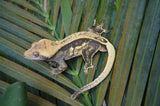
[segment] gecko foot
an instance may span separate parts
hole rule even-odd
[[[49,71],[49,76],[52,77],[58,78],[58,74],[54,73],[52,72],[54,71]]]
[[[58,73],[59,75],[58,70],[54,69],[56,68],[51,67],[52,71],[49,71],[49,76],[52,77],[58,78]]]
[[[87,78],[88,75],[88,72],[90,68],[94,70],[97,70],[97,67],[93,65],[86,67],[84,67],[84,74]]]
[[[94,70],[97,70],[97,67],[95,66],[94,65],[92,69]]]
[[[88,76],[88,72],[83,71],[85,72],[83,74],[86,78]]]

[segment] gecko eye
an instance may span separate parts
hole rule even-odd
[[[36,58],[37,56],[38,58],[39,54],[38,52],[34,52],[33,54]]]

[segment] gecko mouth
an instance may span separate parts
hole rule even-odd
[[[30,60],[45,60],[45,58],[33,58],[25,56],[23,57]]]

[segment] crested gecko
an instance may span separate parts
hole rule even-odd
[[[106,78],[110,72],[114,62],[115,58],[115,50],[113,45],[105,38],[101,36],[102,33],[107,31],[102,28],[102,25],[100,25],[93,29],[91,28],[90,27],[89,31],[83,31],[71,34],[71,35],[67,37],[62,40],[58,41],[52,41],[47,39],[43,39],[37,42],[32,43],[31,48],[24,52],[24,57],[28,59],[35,60],[43,60],[48,61],[51,66],[52,71],[50,72],[54,75],[56,75],[66,70],[67,69],[67,65],[65,62],[65,61],[78,56],[82,56],[85,62],[84,69],[84,73],[87,74],[89,68],[93,68],[94,70],[95,66],[92,63],[92,57],[99,51],[104,52],[108,52],[108,59],[105,67],[103,72],[93,81],[83,87],[78,90],[73,94],[71,96],[72,99],[76,99],[77,96],[85,91],[86,91],[96,86]]]

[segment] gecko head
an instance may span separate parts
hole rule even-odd
[[[31,48],[24,52],[24,57],[28,59],[35,60],[45,60],[51,57],[52,55],[53,57],[53,52],[50,50],[52,50],[51,46],[52,47],[51,45],[53,45],[54,41],[52,41],[47,39],[43,39],[38,42],[36,42],[32,43]]]

